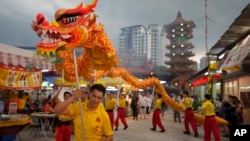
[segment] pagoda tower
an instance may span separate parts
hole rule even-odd
[[[170,75],[172,75],[178,77],[174,79],[175,83],[176,86],[179,80],[180,81],[184,83],[182,80],[195,72],[197,67],[197,63],[189,58],[195,56],[195,54],[191,51],[194,47],[192,43],[190,41],[193,37],[192,32],[193,34],[193,29],[196,26],[193,21],[187,21],[182,18],[182,15],[180,11],[179,11],[177,15],[177,17],[174,22],[171,23],[163,26],[166,32],[166,37],[170,42],[166,46],[168,53],[166,53],[166,57],[169,59],[164,63],[168,66],[166,71],[170,73]],[[184,84],[179,84],[182,85]]]

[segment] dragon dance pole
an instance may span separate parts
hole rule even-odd
[[[119,103],[119,99],[120,93],[122,87],[121,80],[123,78],[119,77],[119,86],[118,84],[119,88],[118,86],[117,98],[116,96],[117,101],[117,105],[121,104]]]
[[[95,84],[97,80],[96,79],[96,68],[94,71],[94,82],[93,83]]]
[[[154,84],[152,92],[152,95],[154,95],[155,89],[155,84]]]
[[[78,68],[77,70],[76,58],[75,49],[72,50],[74,65],[75,76],[76,82],[76,89],[78,89],[79,91],[80,87],[79,83],[78,70],[77,72]],[[85,130],[84,132],[85,127],[84,129],[84,124],[83,119],[84,121],[83,116],[83,111],[81,101],[81,97],[79,97],[78,100],[78,102],[80,110],[81,121],[82,129],[82,133],[83,141],[86,141]]]
[[[62,85],[64,90],[64,77],[65,79],[64,74],[64,68],[62,68]]]

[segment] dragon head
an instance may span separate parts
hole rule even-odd
[[[40,13],[36,15],[36,20],[31,23],[32,28],[40,38],[43,38],[37,44],[37,53],[42,56],[46,58],[51,58],[55,57],[56,53],[59,49],[72,49],[77,47],[81,47],[88,39],[88,27],[90,20],[89,21],[90,13],[93,12],[98,0],[92,0],[94,1],[90,4],[84,7],[82,3],[81,3],[76,7],[72,9],[60,9],[56,11],[55,16],[55,21],[51,22],[48,22],[44,16],[44,15]],[[95,20],[94,17],[93,20]]]

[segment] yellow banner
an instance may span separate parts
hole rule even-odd
[[[19,89],[36,88],[40,88],[42,83],[42,72],[39,70],[34,71],[20,70],[5,68],[0,67],[0,87],[4,89],[4,88],[9,89]]]
[[[219,66],[220,62],[221,61],[217,61],[215,62],[210,64],[210,66],[209,66],[211,70],[217,70]]]

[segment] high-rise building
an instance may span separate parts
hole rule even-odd
[[[149,62],[156,66],[157,65],[164,65],[163,61],[165,56],[164,57],[162,40],[163,34],[163,30],[162,26],[156,24],[152,24],[146,27],[142,25],[138,25],[126,27],[122,28],[119,37],[119,41],[118,54],[122,61],[121,64],[126,63],[124,64],[129,64],[126,62],[122,62],[126,60],[125,58],[123,59],[124,55],[120,55],[129,52],[125,50],[132,50],[134,51],[133,55],[139,57],[144,58]],[[133,67],[133,63],[137,63],[136,62],[132,62],[130,63]]]
[[[208,66],[207,57],[202,57],[200,60],[200,68],[199,69],[201,70]]]

